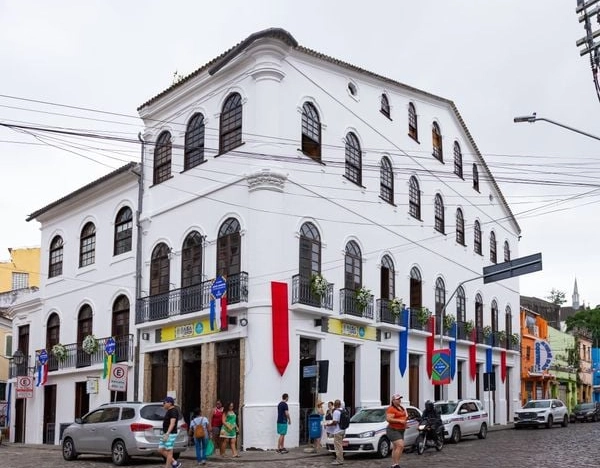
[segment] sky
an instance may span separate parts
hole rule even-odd
[[[39,246],[39,223],[24,221],[29,214],[139,156],[137,133],[144,129],[135,109],[172,84],[174,74],[187,75],[256,31],[271,27],[285,28],[303,46],[454,101],[520,225],[519,256],[542,252],[544,270],[520,277],[521,295],[546,298],[553,288],[565,292],[569,306],[576,277],[581,301],[592,306],[600,304],[599,258],[600,142],[545,121],[514,124],[514,116],[533,114],[599,136],[599,107],[588,56],[582,57],[575,41],[586,34],[575,12],[576,0],[386,0],[302,0],[231,0],[219,2],[138,0],[120,1],[0,0],[0,124],[41,127],[122,137],[131,143],[68,136],[0,126],[0,260],[9,260],[8,248]]]

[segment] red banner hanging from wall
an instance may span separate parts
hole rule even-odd
[[[472,343],[469,347],[469,367],[471,380],[475,380],[477,372],[477,364],[476,360],[477,350],[476,344],[477,332],[474,328],[471,333],[471,339]]]
[[[429,329],[430,335],[426,339],[426,367],[428,378],[432,379],[431,378],[432,374],[432,366],[434,346],[435,326],[435,316],[431,316],[429,319]]]
[[[289,320],[287,283],[275,282],[271,282],[272,306],[272,323],[273,361],[280,374],[283,375],[289,363]]]
[[[506,378],[506,370],[507,372],[506,364],[506,351],[502,349],[500,356],[500,365],[501,379],[502,383],[504,383]]]

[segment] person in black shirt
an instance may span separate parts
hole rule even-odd
[[[174,397],[167,396],[163,401],[163,405],[166,411],[163,421],[163,433],[160,443],[159,441],[158,451],[166,460],[165,468],[181,468],[181,462],[175,461],[173,459],[173,450],[175,441],[177,437],[177,422],[179,418],[179,411],[174,405]]]

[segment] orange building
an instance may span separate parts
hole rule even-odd
[[[552,351],[548,343],[549,338],[547,321],[540,315],[525,308],[521,308],[520,316],[521,336],[521,405],[532,399],[538,399],[551,398],[551,383],[555,380],[555,376],[549,371],[552,354]]]

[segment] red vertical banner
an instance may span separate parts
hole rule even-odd
[[[426,361],[427,365],[426,368],[428,377],[431,378],[432,374],[434,344],[435,328],[435,316],[431,316],[429,319],[429,327],[430,335],[426,339]]]
[[[275,282],[271,282],[272,308],[272,323],[273,361],[280,374],[283,375],[289,363],[289,320],[287,283]]]
[[[506,374],[507,370],[506,365],[506,351],[502,349],[500,356],[500,367],[501,377],[502,383],[504,383],[506,378]]]
[[[469,368],[470,372],[469,373],[472,380],[475,380],[477,372],[477,367],[476,356],[477,352],[476,343],[477,332],[474,328],[471,334],[471,339],[472,343],[469,347]]]

